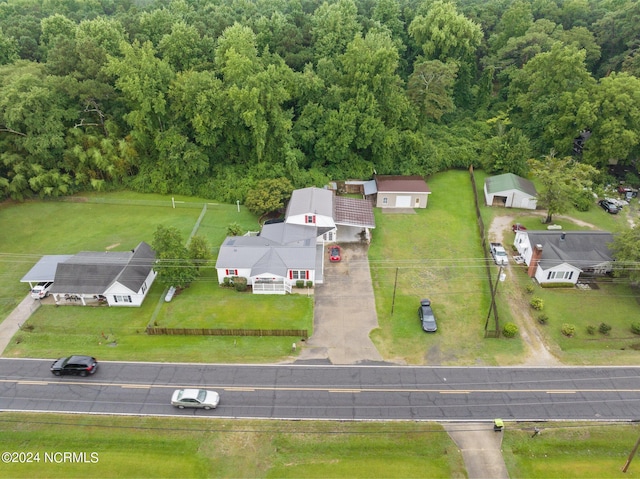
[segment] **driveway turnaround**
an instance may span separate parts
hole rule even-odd
[[[329,262],[327,250],[324,254],[324,284],[316,286],[314,296],[314,331],[298,357],[298,361],[323,360],[335,364],[355,364],[367,362],[381,362],[382,358],[369,337],[370,332],[378,326],[376,310],[367,254],[368,246],[360,244],[342,245],[342,258],[340,262],[334,263]]]

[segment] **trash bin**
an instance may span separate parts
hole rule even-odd
[[[504,426],[503,420],[498,418],[497,417],[494,421],[494,427],[493,425],[494,431],[499,432],[503,430]]]

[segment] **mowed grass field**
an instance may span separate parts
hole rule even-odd
[[[428,208],[415,210],[417,214],[394,214],[375,209],[377,223],[369,253],[380,327],[371,334],[384,359],[412,364],[453,365],[503,365],[520,363],[527,351],[519,336],[513,339],[484,338],[485,327],[494,329],[493,316],[489,318],[490,300],[487,261],[483,256],[473,205],[472,189],[468,171],[448,171],[428,179],[431,191]],[[218,287],[214,269],[204,267],[200,279],[169,303],[162,302],[163,286],[156,282],[142,308],[40,308],[4,353],[8,356],[52,357],[90,346],[103,359],[272,362],[290,356],[292,338],[149,337],[143,332],[146,326],[202,328],[312,329],[313,299],[303,295],[275,296],[256,296]],[[187,239],[201,213],[205,199],[176,198],[178,208],[172,208],[171,197],[120,192],[67,202],[39,201],[0,205],[0,222],[7,233],[0,236],[1,285],[0,314],[6,316],[29,291],[19,280],[43,254],[68,254],[83,250],[128,250],[143,240],[151,243],[157,225],[176,226]],[[639,342],[629,329],[638,311],[637,294],[623,279],[594,291],[536,289],[534,294],[544,298],[548,325],[534,324],[560,359],[568,364],[627,364],[634,361]],[[242,206],[238,213],[236,205],[209,204],[197,233],[207,238],[215,256],[229,224],[238,223],[246,230],[259,230],[257,219]],[[511,264],[506,282],[499,284],[497,296],[500,325],[524,320],[509,300],[530,282],[523,270]],[[632,206],[619,215],[608,215],[596,206],[589,212],[569,212],[570,216],[613,232],[624,229]],[[487,230],[495,216],[507,215],[531,229],[541,228],[540,217],[522,210],[480,207]],[[417,305],[421,298],[430,298],[440,326],[436,334],[423,333],[417,318]],[[613,327],[609,335],[587,335],[587,326],[599,326],[605,319]],[[553,220],[567,231],[588,228],[559,217]],[[576,334],[570,339],[559,333],[564,322],[576,325]],[[476,171],[476,185],[481,196],[485,173]],[[514,235],[507,230],[504,241],[508,251]],[[490,264],[491,274],[497,276],[498,268]]]
[[[637,457],[633,459],[625,474],[622,470],[640,434],[640,428],[637,424],[589,423],[538,423],[534,424],[518,423],[511,428],[507,424],[502,445],[502,451],[510,477],[517,478],[543,479],[550,478],[592,478],[596,479],[609,478],[640,477],[640,462]],[[532,437],[536,426],[541,430],[540,434]]]
[[[3,451],[38,454],[39,462],[1,464],[2,477],[23,478],[45,477],[158,478],[170,477],[307,478],[463,478],[466,474],[460,451],[440,425],[426,422],[347,422],[266,421],[186,418],[147,418],[4,413],[0,419],[0,433],[3,438]],[[507,423],[503,432],[502,451],[509,476],[535,479],[640,477],[640,463],[635,457],[625,474],[621,471],[640,433],[640,426],[633,423]],[[47,462],[44,456],[60,458],[62,452],[73,452],[82,462]],[[532,438],[535,426],[542,432]],[[471,426],[491,428],[490,423]]]
[[[373,477],[432,478],[466,477],[461,453],[440,425],[429,423],[398,422],[388,423],[369,422],[365,423],[270,421],[146,418],[23,414],[5,413],[0,420],[0,433],[3,439],[3,451],[40,453],[40,461],[27,464],[0,464],[0,476],[16,478],[54,477],[147,478],[172,478],[177,477],[200,478],[226,477],[249,478],[369,478]],[[58,463],[44,462],[45,453],[64,452],[86,453],[87,460],[97,457],[98,461],[93,463]]]
[[[415,364],[442,365],[494,365],[503,363],[507,357],[518,359],[524,348],[518,337],[512,340],[484,338],[484,330],[490,306],[490,291],[486,261],[483,254],[473,204],[473,192],[468,171],[449,171],[430,178],[428,184],[432,192],[426,209],[415,209],[416,214],[398,214],[375,209],[376,223],[369,254],[371,271],[376,298],[379,329],[372,333],[373,340],[385,358]],[[431,335],[423,332],[416,312],[421,298],[431,299],[439,330]],[[501,308],[501,315],[505,322],[510,320],[509,311]],[[492,265],[490,271],[497,276],[498,268]]]
[[[113,360],[221,362],[274,362],[290,356],[292,337],[274,337],[149,336],[144,331],[148,324],[164,327],[193,328],[304,329],[312,332],[313,300],[302,295],[276,296],[257,296],[219,287],[214,267],[203,268],[201,278],[168,303],[163,301],[164,286],[155,282],[141,308],[88,308],[69,306],[44,305],[37,310],[13,339],[3,355],[10,357],[59,357],[75,351]],[[181,231],[185,240],[191,233],[202,211],[204,200],[192,199],[190,203],[177,203],[178,207],[174,209],[170,198],[128,193],[114,193],[100,198],[90,197],[72,202],[27,202],[23,204],[4,204],[0,210],[0,224],[6,227],[7,234],[0,236],[2,300],[1,314],[5,316],[28,294],[28,286],[18,281],[45,254],[73,254],[79,251],[120,251],[132,249],[141,241],[152,242],[157,225],[174,226]],[[209,204],[197,233],[207,238],[215,256],[229,224],[237,223],[247,230],[258,230],[257,219],[242,206],[239,213],[236,206]]]

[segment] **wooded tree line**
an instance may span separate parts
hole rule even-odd
[[[245,198],[257,180],[287,178],[294,187],[323,184],[329,179],[370,178],[373,173],[428,175],[448,168],[474,166],[496,173],[528,174],[529,160],[555,151],[559,157],[574,155],[578,161],[604,171],[610,159],[629,165],[637,158],[640,139],[640,3],[634,0],[345,0],[183,0],[150,2],[126,0],[0,0],[0,190],[3,197],[56,196],[89,189],[133,188],[137,191],[196,195],[234,202]],[[591,135],[574,151],[576,137],[587,130]]]

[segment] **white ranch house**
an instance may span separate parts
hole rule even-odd
[[[517,231],[515,237],[514,244],[519,254],[523,257],[525,264],[529,267],[528,274],[540,284],[549,283],[571,283],[576,284],[582,274],[595,275],[603,275],[611,271],[613,259],[609,247],[613,240],[613,235],[607,232],[599,231]]]
[[[102,303],[111,306],[141,306],[157,274],[154,270],[155,253],[147,243],[141,242],[135,249],[124,252],[81,252],[74,255],[46,255],[22,278],[22,282],[36,283],[53,281],[50,292],[57,304],[70,304],[93,305]]]

